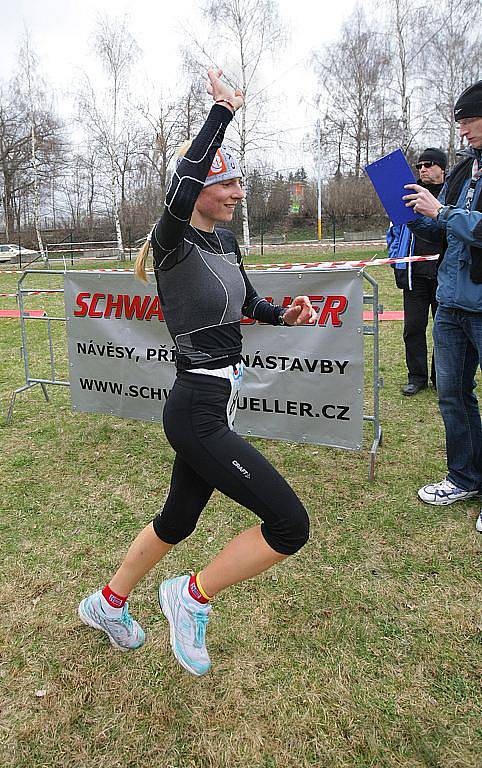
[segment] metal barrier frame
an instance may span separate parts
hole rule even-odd
[[[363,301],[363,305],[371,305],[373,309],[373,321],[372,325],[363,325],[363,332],[364,336],[373,336],[373,416],[363,414],[363,420],[373,423],[373,439],[370,451],[369,478],[373,482],[375,475],[375,462],[378,449],[382,444],[382,430],[380,422],[379,391],[385,385],[379,374],[379,316],[383,311],[383,305],[379,304],[379,294],[377,282],[363,270],[362,274],[364,278],[372,287],[372,294],[364,294]]]
[[[65,276],[66,270],[48,270],[26,269],[18,281],[17,294],[17,299],[20,315],[22,346],[25,374],[25,385],[16,389],[12,394],[6,420],[7,424],[11,423],[17,395],[38,385],[42,388],[45,399],[49,403],[49,399],[46,384],[70,387],[70,381],[65,381],[57,378],[55,368],[55,355],[51,322],[66,322],[66,317],[30,316],[24,307],[24,296],[41,291],[46,294],[64,293],[64,288],[25,288],[23,284],[29,274]],[[361,273],[363,277],[371,286],[371,293],[363,295],[363,305],[370,305],[373,309],[373,323],[369,325],[363,325],[363,336],[373,336],[373,415],[363,413],[363,420],[369,422],[373,425],[373,436],[370,452],[370,457],[368,473],[369,479],[373,482],[375,475],[375,462],[378,449],[382,444],[382,430],[380,422],[379,393],[383,385],[383,380],[379,375],[379,316],[383,311],[383,306],[378,303],[378,283],[362,269]],[[30,368],[26,322],[38,321],[47,323],[50,360],[51,378],[39,378],[31,375]]]
[[[20,313],[20,318],[22,345],[22,352],[25,374],[25,385],[15,390],[12,394],[6,420],[7,424],[11,423],[13,416],[13,412],[17,395],[36,386],[40,385],[47,403],[49,400],[46,384],[65,386],[70,386],[70,382],[56,378],[55,363],[55,354],[52,336],[52,322],[66,322],[66,317],[44,316],[46,317],[31,316],[25,311],[24,302],[24,296],[41,291],[48,294],[63,293],[65,289],[24,288],[23,284],[29,274],[63,276],[65,271],[49,270],[26,269],[18,280],[17,293],[17,301]],[[51,375],[50,379],[36,377],[31,375],[30,368],[26,321],[47,322]]]

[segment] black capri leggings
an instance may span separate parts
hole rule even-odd
[[[199,517],[215,488],[255,513],[262,520],[261,531],[269,546],[278,553],[289,555],[294,553],[306,543],[309,533],[309,521],[307,513],[299,499],[285,480],[257,450],[228,427],[228,410],[232,393],[230,380],[210,376],[185,372],[179,374],[164,409],[163,419],[166,436],[176,452],[169,495],[162,511],[153,521],[153,527],[158,537],[166,543],[175,544],[190,535],[195,528]]]

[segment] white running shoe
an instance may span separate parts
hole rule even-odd
[[[481,508],[480,513],[476,521],[476,530],[481,533],[482,533],[482,510]]]
[[[205,644],[205,635],[211,609],[209,604],[199,606],[199,610],[192,610],[191,606],[187,605],[182,593],[189,580],[189,576],[185,575],[164,581],[159,588],[159,604],[170,625],[170,643],[174,654],[179,663],[188,671],[197,676],[203,675],[209,671],[211,664]]]
[[[424,502],[433,505],[448,505],[458,501],[471,498],[479,494],[479,490],[468,491],[458,487],[445,477],[440,483],[428,484],[419,489],[418,494],[419,498]]]
[[[78,614],[83,623],[106,633],[112,645],[119,650],[124,651],[133,650],[142,646],[145,640],[145,633],[137,622],[133,620],[128,611],[128,603],[125,604],[118,618],[108,617],[104,612],[101,603],[101,592],[99,591],[82,600],[78,608]]]

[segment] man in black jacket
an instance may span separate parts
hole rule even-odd
[[[397,286],[403,290],[404,316],[404,326],[403,335],[408,376],[408,382],[402,389],[402,393],[407,396],[414,396],[428,385],[428,372],[426,331],[428,323],[429,311],[434,318],[437,307],[435,296],[437,281],[436,282],[437,260],[408,263],[403,261],[395,265],[394,271]],[[387,234],[389,258],[401,259],[411,256],[420,256],[433,255],[438,252],[434,244],[412,234],[405,225],[390,227]],[[420,154],[416,167],[420,175],[418,184],[429,190],[436,198],[443,187],[447,157],[440,149],[429,147]],[[431,372],[430,377],[432,384],[436,385],[434,360],[432,355]]]

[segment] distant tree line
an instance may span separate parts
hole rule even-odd
[[[0,226],[8,243],[29,232],[40,243],[42,229],[48,239],[60,239],[62,231],[75,231],[76,237],[89,240],[115,237],[122,254],[127,243],[145,235],[160,214],[179,144],[193,136],[203,121],[207,107],[199,74],[214,61],[213,48],[219,61],[227,60],[226,78],[241,85],[246,93],[246,107],[237,114],[228,140],[240,155],[245,172],[246,202],[234,222],[248,244],[251,237],[316,220],[316,168],[281,171],[270,165],[270,150],[278,147],[277,129],[269,123],[269,90],[258,67],[264,56],[281,53],[286,35],[275,0],[214,0],[205,4],[206,38],[192,32],[188,51],[181,51],[186,85],[178,84],[174,95],[157,84],[143,83],[142,94],[133,91],[131,75],[142,53],[131,34],[126,19],[103,18],[96,27],[94,52],[106,76],[100,84],[84,76],[75,95],[78,116],[75,125],[63,123],[57,116],[51,91],[38,75],[40,68],[26,39],[28,55],[16,74],[0,84]],[[451,165],[460,146],[451,108],[459,92],[480,76],[482,60],[478,3],[468,0],[440,0],[422,4],[419,0],[390,0],[371,17],[358,6],[331,43],[314,52],[307,64],[318,74],[318,90],[313,95],[313,125],[320,120],[320,135],[323,215],[326,220],[336,219],[340,227],[384,219],[382,210],[362,171],[365,164],[400,145],[413,161],[420,149],[431,144],[448,151]],[[300,206],[293,206],[294,182],[303,189]],[[305,137],[315,160],[317,139],[314,133]]]

